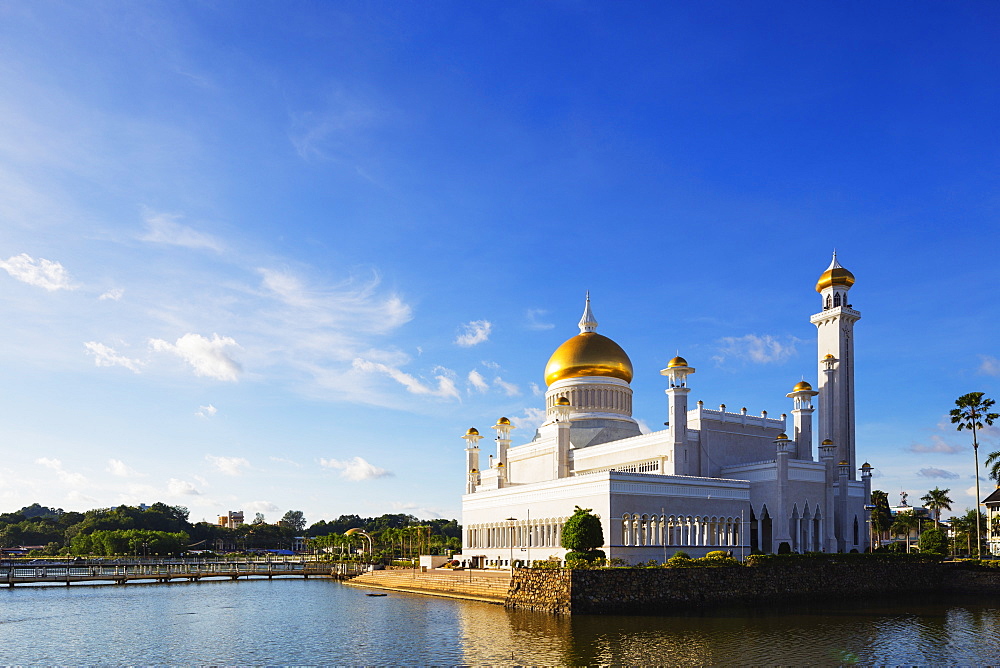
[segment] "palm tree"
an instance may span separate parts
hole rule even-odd
[[[906,551],[910,553],[910,533],[919,526],[918,519],[913,511],[909,511],[901,512],[896,515],[891,530],[897,535],[905,535],[906,541]]]
[[[951,489],[940,490],[937,486],[922,497],[923,505],[934,513],[934,518],[935,528],[939,528],[940,515],[942,510],[951,510],[952,499],[947,496]]]
[[[988,477],[989,477],[998,483],[998,487],[1000,487],[1000,451],[996,451],[989,454],[986,460],[985,464],[988,468]]]
[[[979,518],[980,500],[978,450],[977,432],[985,425],[991,425],[999,418],[1000,414],[988,412],[996,401],[984,397],[984,392],[971,392],[960,397],[955,401],[957,408],[950,410],[951,422],[958,425],[957,430],[969,429],[972,431],[975,462],[976,486],[976,525],[977,547],[976,554],[979,555],[981,542],[981,531]]]

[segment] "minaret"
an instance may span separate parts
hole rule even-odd
[[[573,410],[567,397],[559,397],[555,403],[557,434],[555,465],[553,473],[555,478],[564,478],[569,476],[570,467],[569,452],[571,448],[570,435],[570,414]]]
[[[801,460],[813,460],[811,447],[812,441],[812,415],[814,411],[811,398],[819,393],[814,391],[809,383],[803,380],[796,384],[786,397],[793,399],[793,440],[796,444],[794,458]]]
[[[479,467],[480,469],[479,458],[480,451],[478,446],[478,442],[482,437],[476,428],[470,427],[467,432],[462,438],[467,441],[466,451],[467,455],[467,488],[466,493],[470,494],[474,493],[479,483],[480,478]]]
[[[815,288],[822,298],[822,311],[812,316],[809,320],[817,326],[819,370],[819,400],[821,438],[833,440],[837,447],[836,460],[848,462],[850,479],[856,479],[854,377],[854,345],[853,326],[861,317],[861,313],[853,309],[848,299],[848,291],[855,282],[853,274],[840,265],[835,251],[831,264],[821,275]]]
[[[500,483],[502,488],[509,479],[507,455],[511,440],[510,437],[510,431],[516,428],[507,417],[501,417],[492,428],[497,431],[497,460],[494,466],[500,471],[498,476]]]
[[[687,452],[687,396],[690,391],[686,384],[686,377],[695,372],[695,368],[690,367],[684,358],[677,356],[668,362],[667,368],[663,369],[660,373],[669,379],[669,387],[665,391],[668,397],[668,415],[675,475],[700,475],[698,457],[693,453]]]
[[[788,502],[789,494],[788,459],[794,446],[793,442],[782,432],[774,442],[776,449],[776,482],[775,493],[776,507],[771,514],[773,519],[773,542],[778,547],[783,542],[787,542],[790,548],[793,544],[790,528]]]
[[[824,547],[822,551],[837,552],[837,531],[834,488],[836,483],[835,456],[837,448],[831,439],[824,439],[819,446],[820,460],[824,465],[825,475],[825,495],[823,511],[823,535]]]

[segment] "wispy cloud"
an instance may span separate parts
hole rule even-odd
[[[462,325],[461,332],[455,340],[455,344],[464,347],[470,347],[488,341],[492,328],[492,323],[487,320],[476,320]]]
[[[101,343],[92,341],[83,343],[87,353],[93,355],[95,360],[95,366],[102,367],[106,367],[121,366],[136,373],[140,373],[140,369],[143,364],[140,360],[132,359],[120,354],[113,349]]]
[[[541,388],[537,383],[532,382],[529,386],[533,396],[539,397],[544,395],[544,391]]]
[[[220,336],[215,334],[209,339],[198,334],[188,333],[178,339],[174,345],[160,339],[150,339],[150,345],[154,351],[171,353],[186,361],[194,370],[195,375],[233,382],[237,381],[242,371],[241,365],[230,357],[226,351],[230,348],[240,348],[233,338]]]
[[[413,376],[404,372],[396,367],[359,358],[354,360],[352,367],[356,370],[369,373],[380,373],[388,376],[403,386],[412,394],[436,396],[444,398],[451,397],[460,400],[460,395],[452,378],[443,374],[435,376],[437,387],[429,386]]]
[[[522,393],[517,385],[504,381],[501,377],[497,376],[493,381],[494,385],[500,388],[508,396],[518,396]]]
[[[489,386],[482,374],[475,370],[471,370],[468,374],[467,378],[470,386],[478,392],[483,393],[489,390]]]
[[[36,260],[25,253],[0,261],[0,268],[4,269],[11,277],[30,285],[42,288],[48,291],[65,290],[73,290],[78,287],[72,281],[67,271],[60,262],[40,258]]]
[[[119,301],[124,294],[124,289],[120,288],[113,288],[101,294],[98,299],[103,301],[108,300],[115,301]]]
[[[210,455],[206,455],[205,459],[220,472],[226,475],[233,476],[238,476],[243,474],[244,470],[250,467],[250,463],[247,459],[240,457],[227,457]]]
[[[121,459],[109,459],[106,470],[117,477],[130,478],[142,477],[143,475],[125,464]]]
[[[208,418],[212,417],[217,414],[218,410],[214,405],[210,404],[204,406],[199,406],[199,408],[194,414],[198,416],[204,418]]]
[[[145,217],[147,230],[145,234],[139,237],[142,241],[183,247],[191,249],[206,249],[221,252],[225,246],[213,236],[200,232],[176,222],[182,217],[176,214],[158,213],[149,212]]]
[[[547,310],[541,309],[528,309],[526,312],[526,328],[532,330],[549,330],[555,327],[554,323],[547,322],[542,320],[547,313]]]
[[[297,467],[301,467],[301,464],[289,459],[275,456],[271,456],[267,459],[274,462],[288,464]]]
[[[167,483],[167,489],[168,493],[178,496],[196,496],[201,495],[201,492],[197,489],[193,483],[175,478],[170,478]]]
[[[942,469],[931,467],[919,469],[918,476],[929,478],[952,479],[956,479],[960,478],[960,475],[956,473]]]
[[[731,358],[746,362],[761,364],[775,363],[782,362],[797,354],[796,346],[803,341],[793,336],[785,337],[783,341],[770,335],[763,335],[749,334],[742,337],[725,337],[719,340],[718,353],[712,357],[716,362],[720,364]]]
[[[275,512],[280,512],[280,507],[269,501],[252,501],[243,504],[244,509],[250,512],[256,513]]]
[[[907,448],[910,452],[919,453],[933,453],[954,454],[964,452],[967,448],[963,445],[955,445],[947,443],[941,436],[934,434],[930,436],[930,443],[913,443]]]
[[[534,433],[534,431],[544,423],[546,417],[546,413],[544,409],[532,407],[525,408],[520,418],[516,418],[512,420],[518,428],[523,429],[520,433],[529,437]]]
[[[65,486],[77,488],[86,486],[88,483],[87,478],[79,472],[74,472],[66,471],[60,459],[43,457],[35,460],[35,463],[50,469],[56,473],[61,484]]]
[[[353,481],[361,481],[392,476],[393,474],[387,470],[373,465],[358,455],[349,460],[327,459],[321,458],[319,462],[321,466],[332,469],[339,470],[341,477]]]
[[[1000,361],[997,357],[985,355],[980,355],[981,363],[978,371],[980,374],[992,376],[1000,376]]]
[[[355,157],[355,147],[359,137],[382,117],[384,105],[373,104],[343,90],[337,90],[330,93],[323,108],[294,114],[291,119],[289,139],[300,157],[305,160],[348,160],[352,162]],[[363,170],[355,164],[355,169],[364,175]]]

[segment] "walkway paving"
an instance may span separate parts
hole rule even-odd
[[[410,570],[387,570],[367,572],[344,583],[353,586],[483,601],[502,604],[506,601],[511,578],[509,571],[458,570],[438,569],[425,572]]]

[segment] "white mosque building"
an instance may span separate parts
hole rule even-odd
[[[694,368],[678,355],[663,370],[668,400],[668,428],[644,435],[632,415],[632,364],[626,352],[610,338],[599,334],[588,296],[578,335],[566,340],[551,356],[546,367],[545,421],[529,443],[511,448],[511,420],[501,417],[494,426],[496,450],[482,466],[479,442],[482,437],[474,427],[466,432],[467,476],[463,507],[463,553],[455,557],[477,567],[505,567],[514,562],[562,558],[561,529],[576,506],[592,509],[602,520],[606,555],[633,564],[666,557],[681,549],[694,557],[715,550],[778,552],[783,542],[792,551],[861,552],[870,546],[865,506],[870,500],[871,465],[856,466],[853,328],[862,315],[849,304],[848,293],[856,278],[834,258],[817,282],[823,309],[809,319],[817,328],[818,389],[802,380],[785,396],[791,400],[791,418],[750,415],[747,410],[707,409],[701,401],[687,405]],[[814,429],[820,441],[818,459],[813,448]],[[813,413],[820,411],[814,428]]]

